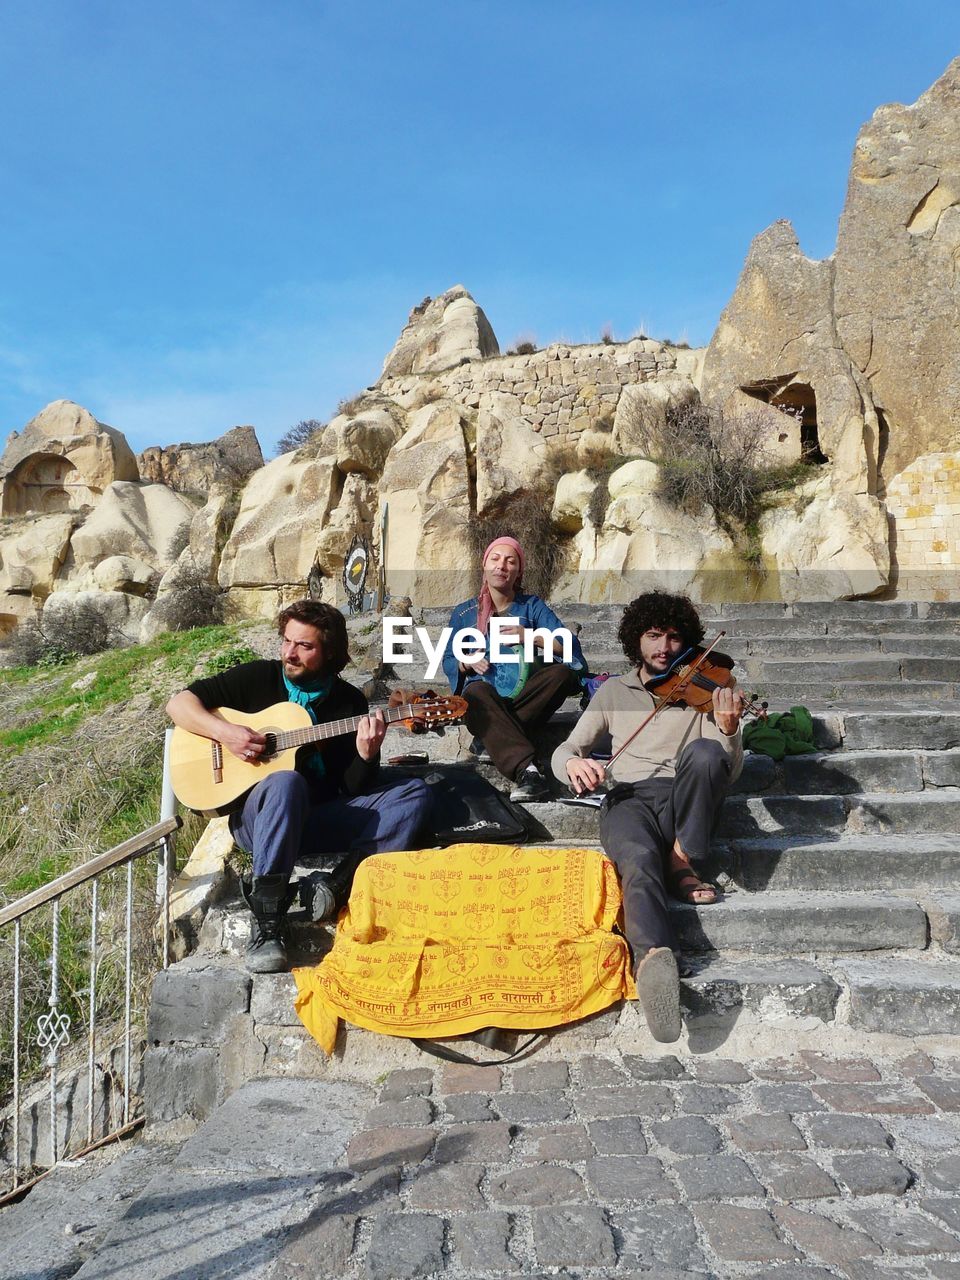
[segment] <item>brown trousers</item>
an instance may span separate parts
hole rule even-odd
[[[491,684],[477,679],[464,687],[463,694],[468,703],[465,721],[467,728],[483,742],[498,770],[507,778],[516,779],[534,760],[536,752],[528,734],[547,721],[567,697],[579,691],[579,679],[572,670],[561,663],[550,663],[533,671],[518,696],[513,699],[504,699]]]

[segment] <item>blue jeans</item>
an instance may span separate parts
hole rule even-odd
[[[364,855],[417,848],[417,832],[428,817],[433,799],[424,781],[414,778],[380,784],[367,793],[351,797],[343,796],[318,803],[312,802],[310,783],[301,773],[283,770],[269,776],[248,794],[241,809],[230,817],[230,830],[237,845],[253,855],[253,875],[290,874],[297,860],[340,852]]]

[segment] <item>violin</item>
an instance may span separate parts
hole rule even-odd
[[[680,701],[705,715],[713,709],[712,695],[716,688],[734,688],[737,683],[732,671],[734,660],[725,654],[714,650],[714,646],[725,633],[721,631],[707,651],[694,645],[677,657],[666,672],[647,681],[645,686],[655,698],[667,703]],[[755,694],[745,700],[743,715],[751,714],[761,717],[765,714],[768,704],[764,702],[757,704]],[[708,654],[712,656],[712,661],[705,661]]]
[[[726,633],[722,629],[706,649],[692,647],[679,656],[665,673],[645,683],[657,702],[655,708],[625,741],[604,766],[605,774],[609,771],[620,755],[649,723],[667,706],[682,702],[704,714],[713,709],[713,691],[718,688],[735,686],[736,682],[732,674],[733,660],[723,653],[714,653],[715,646]],[[767,702],[758,703],[754,694],[745,704],[741,715],[752,714],[762,719],[766,717]],[[713,663],[706,660],[712,653],[714,657]]]

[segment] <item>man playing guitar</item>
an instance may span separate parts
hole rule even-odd
[[[253,856],[253,876],[241,884],[243,895],[254,917],[246,961],[252,972],[278,972],[288,968],[282,923],[291,899],[289,881],[297,858],[344,853],[342,883],[319,884],[315,889],[315,920],[330,918],[347,894],[354,867],[364,855],[415,848],[414,837],[429,813],[431,794],[422,779],[405,779],[392,784],[377,784],[380,748],[387,726],[381,711],[369,715],[365,696],[339,676],[349,659],[345,618],[333,605],[303,599],[285,608],[279,615],[280,659],[246,662],[210,678],[196,680],[171,698],[165,709],[175,724],[191,733],[217,742],[235,757],[253,766],[253,785],[230,815],[230,830],[237,845]],[[297,753],[296,766],[256,779],[256,764],[270,755],[269,736],[249,726],[231,722],[216,712],[221,707],[252,715],[286,700],[304,707],[315,725],[360,716],[355,736],[337,736]]]

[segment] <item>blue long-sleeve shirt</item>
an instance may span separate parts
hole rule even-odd
[[[442,660],[443,669],[453,693],[460,693],[465,685],[479,678],[497,686],[497,664],[492,663],[487,672],[482,675],[463,673],[452,651],[453,636],[460,630],[477,627],[478,599],[474,598],[456,605],[448,623],[453,633],[447,643]],[[525,628],[547,628],[553,632],[564,625],[546,602],[536,595],[518,592],[503,616],[514,618]],[[568,664],[575,672],[586,672],[587,666],[578,637],[572,633],[572,661]],[[509,664],[512,672],[516,672],[516,664]]]

